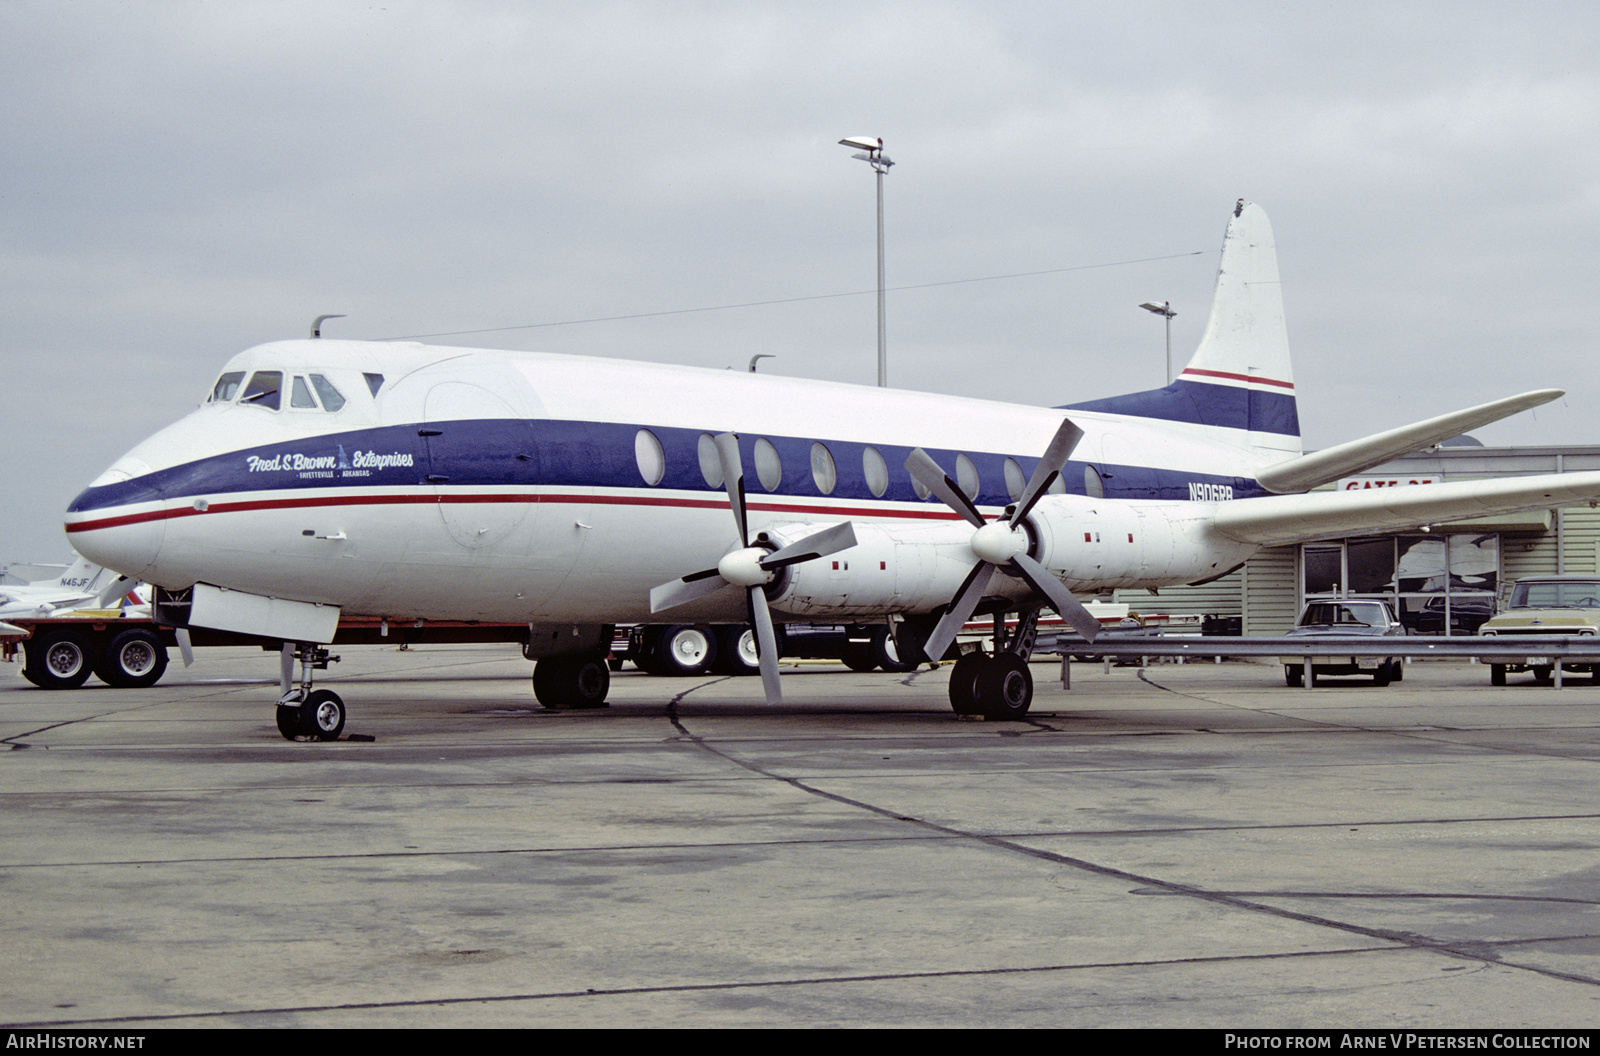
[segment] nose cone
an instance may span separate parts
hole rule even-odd
[[[138,579],[151,579],[165,534],[166,515],[162,503],[163,496],[151,479],[148,464],[126,456],[82,492],[68,507],[64,526],[70,542],[80,555],[124,575]]]

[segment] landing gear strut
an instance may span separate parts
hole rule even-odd
[[[966,653],[954,665],[948,690],[952,708],[959,715],[970,716],[980,715],[991,720],[1014,721],[1025,718],[1031,705],[1033,683],[1027,660],[1032,651],[1037,632],[1038,609],[1021,613],[1016,629],[1008,635],[1003,613],[995,615],[994,655],[978,651]]]
[[[329,662],[338,662],[339,657],[330,655],[327,649],[313,644],[285,643],[281,653],[281,687],[283,691],[276,708],[276,725],[286,739],[295,740],[301,737],[323,741],[336,741],[344,729],[347,711],[340,697],[330,690],[313,690],[313,670],[326,670]],[[293,669],[295,661],[300,662],[300,682],[298,687],[291,689]]]

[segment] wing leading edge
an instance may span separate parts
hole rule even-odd
[[[1410,528],[1475,517],[1600,500],[1600,471],[1451,482],[1392,488],[1259,497],[1219,503],[1212,522],[1214,529],[1233,539],[1265,546],[1282,545],[1331,536]]]

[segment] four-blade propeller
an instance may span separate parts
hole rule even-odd
[[[695,572],[651,589],[651,612],[659,612],[704,598],[730,585],[745,589],[750,623],[758,645],[760,670],[768,704],[781,702],[776,636],[764,588],[788,565],[827,556],[857,544],[853,526],[847,522],[819,531],[775,550],[753,544],[748,528],[743,470],[736,433],[723,433],[714,438],[723,478],[736,524],[740,548],[725,554],[716,567]]]
[[[1029,540],[1022,522],[1058,476],[1084,432],[1069,420],[1064,420],[1006,519],[987,522],[971,500],[937,463],[920,448],[913,450],[905,464],[910,476],[975,526],[971,547],[977,561],[926,642],[923,653],[935,662],[942,656],[984,596],[995,573],[1001,569],[1024,580],[1090,642],[1101,630],[1098,621],[1069,590],[1029,553]]]

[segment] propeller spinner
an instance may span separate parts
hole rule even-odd
[[[774,550],[753,544],[748,528],[744,480],[737,435],[730,432],[717,435],[714,440],[741,547],[724,555],[716,567],[695,572],[651,589],[651,611],[659,612],[698,600],[731,585],[745,590],[750,622],[758,645],[760,670],[768,704],[781,702],[776,635],[764,589],[784,567],[836,553],[857,544],[852,525],[847,521]]]
[[[970,546],[977,561],[923,647],[926,656],[935,660],[942,656],[983,598],[996,571],[1003,569],[1025,581],[1091,643],[1101,628],[1097,620],[1052,574],[1029,553],[1029,540],[1022,522],[1058,476],[1084,433],[1069,418],[1062,423],[1006,519],[988,522],[970,499],[930,456],[920,448],[913,450],[905,465],[912,477],[967,520],[975,529]]]

